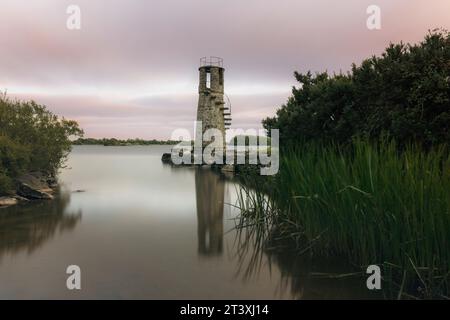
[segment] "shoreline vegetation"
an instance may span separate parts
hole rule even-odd
[[[314,143],[307,143],[286,148],[281,152],[279,173],[273,177],[262,177],[251,171],[243,171],[242,182],[238,203],[241,210],[241,220],[238,227],[253,228],[264,247],[271,248],[288,244],[299,254],[318,258],[342,256],[352,264],[359,267],[363,276],[366,266],[374,264],[382,267],[384,279],[383,289],[390,287],[391,297],[448,298],[450,263],[450,152],[442,147],[426,151],[410,146],[400,153],[394,141],[375,144],[362,140],[355,140],[351,147],[342,148],[337,145],[322,145]]]
[[[91,145],[114,146],[132,146],[137,145],[141,146],[146,145],[175,145],[180,143],[182,141],[172,140],[160,140],[154,139],[148,140],[139,138],[129,139],[105,138],[87,138],[81,137],[71,142],[74,145]],[[256,145],[261,144],[270,145],[270,138],[263,136],[259,136],[237,135],[230,140],[227,145],[239,145]],[[251,143],[253,138],[255,142],[253,144]],[[194,144],[194,141],[191,141],[191,144]]]
[[[3,93],[0,97],[0,207],[16,204],[20,201],[43,199],[47,200],[53,198],[53,194],[57,189],[57,170],[62,167],[71,148],[71,138],[83,136],[83,132],[75,121],[59,118],[43,106],[31,101],[11,100]]]
[[[449,299],[450,277],[450,147],[450,33],[442,30],[434,30],[427,35],[424,41],[417,45],[391,44],[380,57],[372,57],[363,61],[359,66],[354,65],[348,74],[294,74],[300,86],[293,88],[292,95],[273,117],[263,120],[264,129],[280,129],[280,171],[274,177],[261,177],[249,170],[242,175],[243,188],[239,197],[241,216],[239,227],[251,228],[264,251],[273,248],[276,242],[288,242],[301,254],[317,257],[326,256],[342,256],[361,270],[363,276],[368,265],[376,264],[382,268],[383,292],[387,298],[420,298]]]

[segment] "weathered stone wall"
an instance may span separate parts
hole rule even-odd
[[[197,114],[197,121],[202,121],[203,125],[203,133],[210,128],[215,128],[220,130],[224,139],[223,143],[225,149],[225,129],[223,112],[224,102],[224,69],[216,66],[204,66],[199,68],[199,96]],[[210,85],[208,89],[207,85],[207,74],[210,73]],[[204,146],[208,145],[210,141],[203,141]]]

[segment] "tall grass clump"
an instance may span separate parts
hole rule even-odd
[[[385,141],[375,144],[362,140],[355,140],[350,149],[328,144],[306,143],[285,149],[281,154],[279,173],[264,188],[253,192],[264,192],[270,198],[271,204],[266,212],[266,229],[275,230],[279,236],[293,238],[298,246],[314,255],[327,256],[343,256],[360,267],[373,264],[384,265],[384,279],[397,286],[399,297],[409,294],[418,297],[447,297],[449,290],[450,252],[450,158],[447,146],[424,151],[416,146],[407,146],[401,152],[394,142]],[[249,199],[259,199],[254,196],[246,198],[247,203],[242,203],[243,214],[251,218],[252,207],[261,208],[256,202],[248,203]]]

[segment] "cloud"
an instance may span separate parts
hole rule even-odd
[[[171,0],[161,1],[119,0],[75,1],[81,7],[82,27],[80,31],[66,30],[66,7],[74,1],[63,0],[1,0],[0,21],[0,89],[8,89],[9,94],[25,99],[32,98],[47,105],[58,114],[81,121],[88,136],[152,137],[167,138],[176,126],[187,124],[195,119],[197,100],[198,63],[201,56],[218,55],[225,59],[225,85],[233,105],[233,125],[260,127],[261,118],[271,115],[286,100],[294,83],[293,71],[347,71],[352,62],[358,62],[368,56],[381,53],[390,41],[418,42],[430,28],[443,27],[450,29],[450,2],[446,0],[419,0],[377,1],[382,10],[382,29],[373,33],[366,28],[366,8],[373,2],[366,0],[346,0],[338,3],[334,0],[301,1],[297,0],[213,0]]]

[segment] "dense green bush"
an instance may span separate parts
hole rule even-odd
[[[19,175],[26,172],[38,171],[50,176],[55,176],[58,168],[62,165],[71,147],[70,136],[82,136],[82,131],[76,122],[59,118],[42,106],[32,101],[27,102],[9,99],[5,96],[0,96],[0,194],[4,194],[14,187],[14,180]]]
[[[384,134],[394,138],[401,146],[411,141],[427,146],[450,142],[450,32],[435,30],[427,35],[419,45],[391,44],[380,57],[372,57],[363,61],[360,66],[353,65],[350,73],[330,76],[326,72],[313,75],[309,72],[305,74],[295,73],[295,77],[300,84],[298,88],[294,87],[290,98],[277,112],[275,117],[264,119],[263,124],[266,129],[279,128],[281,141],[316,140],[349,144],[354,136],[364,136],[375,140]]]
[[[450,131],[450,32],[436,30],[431,32],[418,45],[391,44],[380,57],[372,57],[363,61],[359,66],[353,65],[349,73],[329,76],[326,72],[314,75],[294,73],[300,87],[293,87],[292,95],[273,117],[262,121],[266,129],[279,128],[282,148],[279,174],[261,184],[260,177],[247,175],[247,184],[254,187],[240,197],[244,223],[255,226],[267,237],[292,238],[297,246],[316,255],[344,256],[356,265],[381,264],[389,273],[385,277],[396,289],[399,297],[411,295],[418,297],[448,297],[450,285],[450,257],[448,248],[450,244],[450,162],[449,153]]]

